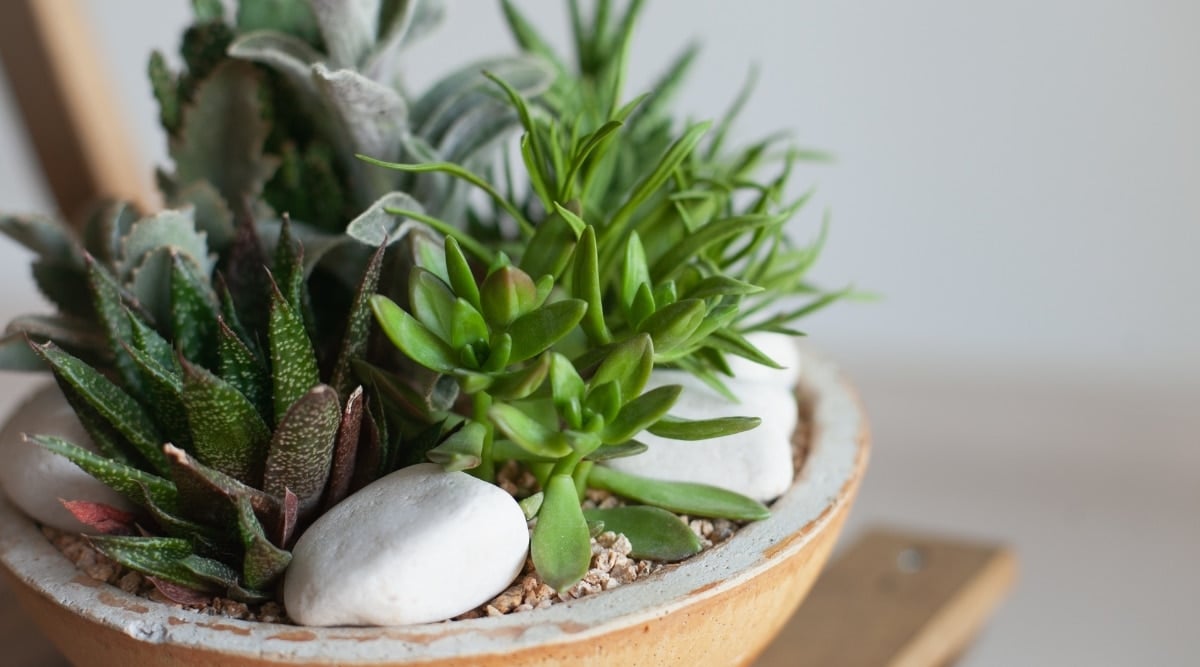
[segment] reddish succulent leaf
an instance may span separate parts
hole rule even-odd
[[[173,602],[186,606],[206,606],[211,602],[212,597],[188,587],[173,583],[154,576],[146,576],[147,580],[151,582],[160,593]]]
[[[369,411],[365,411],[358,447],[359,453],[356,459],[351,491],[357,491],[376,479],[383,464],[384,455],[383,446],[383,434],[373,414]]]
[[[369,335],[373,319],[370,305],[371,297],[375,292],[378,285],[381,273],[386,244],[382,244],[372,257],[365,270],[348,315],[346,328],[333,371],[331,384],[338,393],[339,397],[345,396],[352,386],[354,375],[352,364],[353,359],[364,357],[369,340]]]
[[[280,513],[280,531],[278,544],[286,548],[291,540],[295,531],[299,508],[299,499],[289,488],[285,488],[283,498],[282,507]]]
[[[111,535],[135,535],[134,515],[102,503],[86,501],[70,501],[60,498],[60,503],[80,522],[101,533]]]
[[[259,516],[275,517],[280,510],[278,501],[264,493],[214,469],[204,466],[182,450],[168,444],[163,447],[171,467],[171,478],[178,490],[180,511],[189,518],[203,523],[214,522],[220,525],[232,525],[236,520],[236,502],[239,497],[247,497]]]
[[[344,409],[338,431],[330,474],[323,506],[327,509],[339,502],[348,495],[354,473],[363,421],[363,389],[361,385],[351,393]]]

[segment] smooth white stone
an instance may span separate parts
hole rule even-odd
[[[635,437],[650,448],[640,455],[608,461],[608,465],[617,470],[650,478],[708,484],[731,490],[764,502],[774,499],[787,490],[793,481],[793,469],[791,439],[798,420],[798,408],[792,388],[779,383],[756,382],[734,379],[725,383],[742,402],[734,402],[719,394],[686,371],[654,370],[646,389],[671,384],[683,385],[683,392],[669,413],[673,416],[694,420],[733,416],[759,417],[763,421],[758,427],[742,433],[707,440],[693,441],[670,440],[645,432]]]
[[[744,382],[761,382],[794,388],[799,377],[801,360],[800,350],[795,337],[784,334],[768,332],[756,332],[746,336],[747,340],[765,354],[784,368],[776,369],[730,354],[725,355],[735,378]]]
[[[318,519],[297,541],[284,586],[285,606],[292,620],[305,625],[400,625],[441,621],[471,610],[505,590],[523,569],[529,545],[529,534],[523,512],[513,497],[498,487],[461,472],[446,472],[435,464],[425,463],[399,470],[361,489]]]
[[[86,533],[95,532],[77,520],[61,503],[60,499],[103,503],[129,512],[134,506],[122,496],[88,474],[67,459],[25,439],[22,434],[56,436],[91,451],[96,451],[95,446],[57,386],[50,384],[33,393],[13,414],[0,432],[0,452],[4,462],[0,467],[0,484],[13,503],[27,514],[41,523],[64,531]]]

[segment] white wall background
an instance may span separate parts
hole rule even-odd
[[[696,118],[718,115],[752,63],[761,66],[760,86],[739,127],[743,139],[790,126],[801,143],[834,151],[838,163],[804,172],[820,184],[819,204],[833,209],[833,234],[818,274],[832,285],[850,282],[885,295],[878,304],[841,306],[808,322],[809,333],[863,379],[880,442],[858,515],[1014,540],[1027,560],[1026,581],[972,664],[1134,664],[1185,664],[1199,640],[1177,624],[1200,594],[1192,568],[1200,541],[1193,513],[1200,501],[1195,406],[1200,393],[1200,9],[1192,0],[936,0],[780,1],[656,0],[650,4],[634,48],[630,90],[645,84],[692,37],[707,43],[682,103]],[[185,0],[86,0],[148,164],[163,162],[165,153],[143,71],[150,47],[172,51],[189,12]],[[493,2],[450,0],[449,20],[435,43],[423,44],[408,56],[412,82],[418,87],[453,66],[510,49]],[[47,209],[49,203],[0,84],[0,209]],[[21,252],[3,244],[0,248],[0,313],[7,317],[36,301]],[[525,0],[522,4],[556,43],[566,44],[568,32],[560,2]],[[810,234],[820,214],[814,208],[796,230]],[[960,416],[954,427],[935,421],[946,410]],[[1156,579],[1130,579],[1129,567]]]

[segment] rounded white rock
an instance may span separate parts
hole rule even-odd
[[[297,541],[284,585],[284,602],[290,618],[303,625],[402,625],[445,620],[475,608],[506,589],[523,569],[530,543],[525,516],[516,501],[501,488],[461,472],[447,472],[437,465],[426,463],[399,470],[359,490],[318,519]]]
[[[758,427],[738,434],[697,441],[670,440],[643,431],[635,438],[647,445],[649,450],[635,456],[610,460],[607,465],[617,470],[656,479],[707,484],[727,489],[764,502],[777,498],[790,487],[794,477],[791,440],[798,421],[798,406],[791,386],[773,382],[748,382],[742,379],[726,380],[726,386],[742,400],[735,402],[720,394],[686,371],[654,370],[646,389],[677,383],[684,388],[669,414],[686,419],[697,420],[737,416],[759,417],[762,421]]]
[[[78,500],[102,503],[128,512],[134,506],[121,495],[94,478],[67,459],[25,439],[25,434],[56,436],[91,451],[97,451],[94,444],[56,384],[51,383],[36,391],[14,411],[0,433],[0,452],[4,462],[0,469],[0,483],[9,499],[24,512],[39,522],[63,531],[84,533],[95,532],[79,521],[62,505],[61,500]]]

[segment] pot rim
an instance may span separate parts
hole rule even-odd
[[[507,653],[536,646],[581,641],[653,621],[683,607],[720,595],[787,560],[811,542],[852,498],[869,456],[869,427],[857,394],[832,362],[802,344],[798,393],[809,401],[810,437],[807,458],[791,488],[771,506],[772,518],[743,527],[727,541],[673,567],[627,585],[546,608],[497,617],[396,627],[310,627],[252,622],[207,615],[153,602],[88,578],[46,540],[36,525],[0,495],[0,560],[18,582],[75,613],[141,641],[177,645],[234,656],[290,662],[335,661],[342,665],[405,660],[423,661]]]

